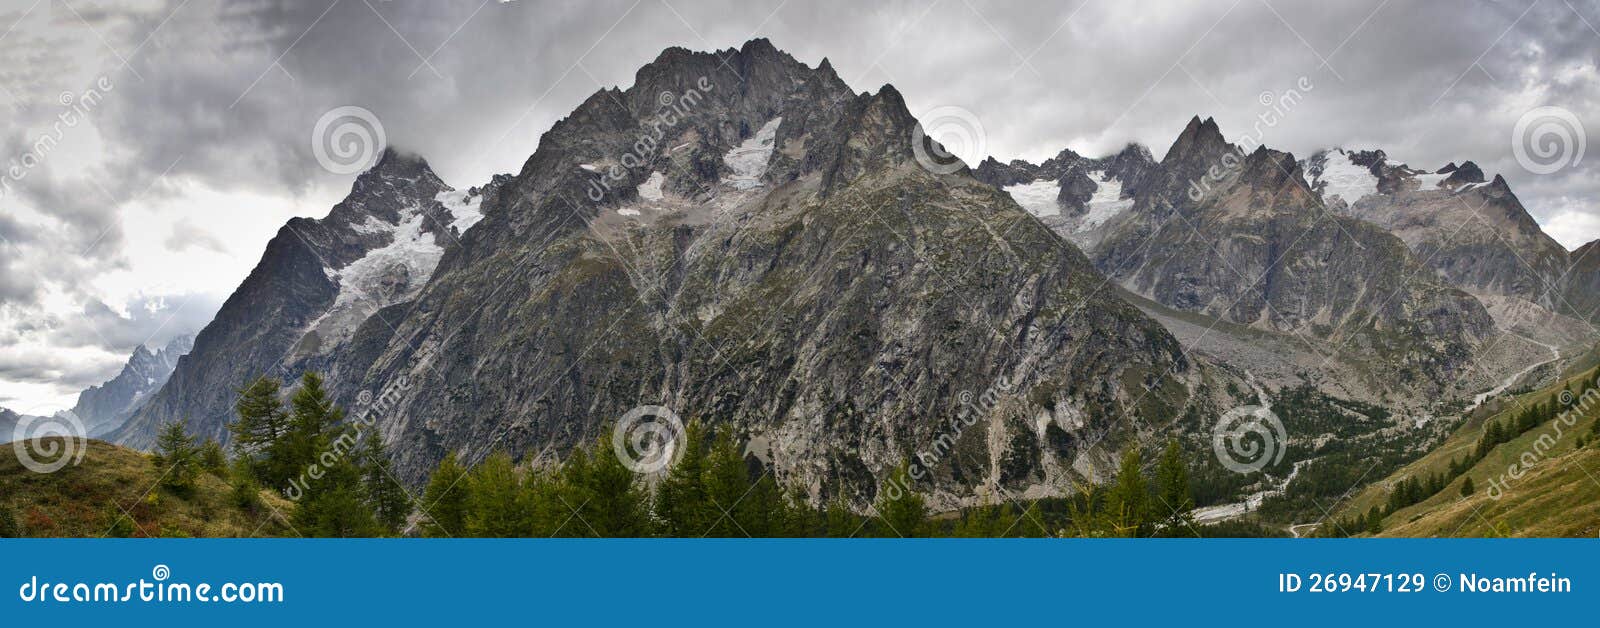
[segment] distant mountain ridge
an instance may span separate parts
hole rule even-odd
[[[357,177],[348,196],[321,219],[295,218],[289,221],[268,244],[256,267],[196,338],[192,352],[180,359],[170,380],[123,426],[107,435],[112,441],[136,447],[149,447],[160,424],[185,420],[198,436],[225,439],[236,391],[258,376],[266,375],[291,380],[307,369],[328,370],[332,355],[350,342],[358,326],[384,307],[406,300],[419,290],[447,248],[457,246],[461,233],[476,222],[483,190],[457,191],[443,183],[422,158],[387,148],[368,171]]]
[[[177,365],[178,359],[193,348],[194,335],[184,335],[175,338],[162,348],[153,352],[142,344],[136,347],[119,374],[101,385],[93,386],[81,392],[71,412],[83,422],[89,436],[98,437],[120,426],[148,400],[149,396],[165,384]]]

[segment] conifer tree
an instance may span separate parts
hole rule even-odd
[[[272,486],[284,486],[292,474],[283,460],[273,460],[274,448],[280,447],[288,428],[288,416],[279,397],[281,385],[277,380],[262,376],[241,391],[235,406],[238,420],[228,426],[232,436],[232,446],[237,457],[250,461],[252,469],[261,480]]]
[[[362,472],[362,483],[366,499],[372,509],[375,520],[389,533],[398,532],[413,508],[409,495],[394,477],[388,451],[380,434],[372,431],[364,441],[360,464]]]
[[[463,485],[466,472],[457,461],[456,455],[452,452],[445,455],[431,476],[420,503],[423,513],[422,530],[426,537],[453,537],[464,533],[468,499],[467,487]]]
[[[221,478],[227,478],[229,469],[226,456],[220,444],[214,439],[208,438],[200,447],[198,451],[198,463],[200,468]]]
[[[1193,507],[1190,491],[1188,470],[1184,460],[1181,447],[1176,439],[1172,438],[1168,442],[1157,465],[1155,478],[1157,494],[1159,498],[1154,505],[1163,522],[1170,527],[1186,526],[1185,518]]]
[[[1013,534],[1007,535],[1028,538],[1044,538],[1053,536],[1044,518],[1038,502],[1033,502],[1028,505],[1019,516],[1012,517],[1007,509],[997,524],[1002,526],[1001,533],[1010,528],[1014,530]],[[1015,527],[1011,528],[1014,521]]]
[[[555,535],[561,527],[573,515],[562,500],[564,488],[559,469],[530,469],[523,480],[520,497],[523,511],[528,515],[528,535],[536,537],[549,537]],[[582,527],[581,523],[574,522],[577,526]]]
[[[1141,455],[1137,445],[1130,445],[1123,455],[1116,482],[1109,497],[1109,506],[1119,534],[1129,536],[1138,536],[1141,528],[1146,522],[1149,511],[1148,504],[1148,494],[1142,471]]]
[[[1383,516],[1380,510],[1377,506],[1373,506],[1369,511],[1366,517],[1365,526],[1365,532],[1375,535],[1381,532],[1382,528],[1382,520]]]
[[[707,463],[704,483],[707,501],[703,516],[707,523],[706,528],[697,532],[690,531],[695,536],[707,536],[725,538],[745,538],[741,512],[747,509],[742,502],[751,487],[748,473],[731,428],[725,427],[717,432]]]
[[[889,479],[879,491],[876,507],[880,522],[887,528],[879,531],[881,536],[898,536],[907,538],[926,536],[928,529],[927,521],[928,513],[923,496],[912,488],[908,464],[902,463],[891,474]]]
[[[294,517],[294,527],[303,535],[323,537],[353,537],[378,535],[381,530],[365,497],[354,449],[358,442],[354,433],[338,434],[344,413],[329,398],[321,377],[316,372],[308,372],[302,377],[300,389],[293,395],[287,433],[283,438],[284,468],[292,471],[295,483],[303,476]]]
[[[824,532],[827,537],[838,538],[844,538],[857,534],[863,526],[863,520],[851,508],[849,504],[841,495],[827,502],[823,516],[823,521]]]
[[[679,458],[658,487],[655,499],[655,511],[662,522],[663,532],[670,537],[697,537],[706,533],[713,520],[707,517],[711,512],[705,484],[708,458],[705,448],[705,429],[698,420],[690,422],[685,428],[683,442],[679,444],[680,450]]]
[[[650,533],[649,500],[642,487],[639,477],[614,454],[610,434],[602,433],[582,479],[590,503],[582,511],[583,522],[597,535],[608,538],[645,536]]]
[[[1465,477],[1460,489],[1460,496],[1465,497],[1472,495],[1475,491],[1471,476]]]
[[[199,456],[192,437],[187,434],[181,421],[175,421],[165,425],[157,437],[155,462],[160,478],[160,485],[181,494],[192,490],[199,468]]]
[[[588,521],[587,516],[594,496],[590,486],[590,463],[588,453],[583,447],[574,449],[561,467],[556,479],[555,488],[554,516],[550,522],[553,526],[551,536],[568,537],[593,537],[601,535]]]
[[[262,504],[262,499],[260,495],[261,487],[249,462],[243,459],[238,459],[230,466],[229,483],[232,490],[231,497],[235,506],[254,514],[259,510]]]
[[[521,487],[511,457],[506,452],[496,452],[472,469],[465,480],[468,499],[467,505],[466,532],[469,537],[511,537],[525,535],[530,527],[528,518],[523,508],[526,503],[522,498]]]

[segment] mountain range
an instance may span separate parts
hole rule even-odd
[[[1174,434],[1201,435],[1223,410],[1258,399],[1254,389],[1302,386],[1399,409],[1397,425],[1466,407],[1476,394],[1543,376],[1538,368],[1594,344],[1600,259],[1565,251],[1541,231],[1500,176],[1489,181],[1471,161],[1428,172],[1390,161],[1381,151],[1325,151],[1303,159],[1262,146],[1248,152],[1228,142],[1215,120],[1192,118],[1159,160],[1143,145],[1094,159],[1066,150],[1040,164],[986,159],[975,168],[937,174],[919,164],[918,124],[895,87],[855,93],[825,59],[813,68],[761,39],[712,53],[670,48],[637,72],[632,87],[597,91],[548,131],[520,170],[461,192],[441,181],[423,158],[388,149],[326,218],[290,220],[165,382],[109,439],[147,449],[161,424],[182,420],[193,434],[225,440],[237,390],[261,375],[290,380],[311,369],[325,374],[338,402],[353,413],[374,411],[402,481],[418,485],[447,452],[472,464],[501,449],[527,465],[553,461],[594,438],[635,406],[658,406],[738,432],[754,465],[804,489],[811,498],[866,502],[892,466],[909,459],[927,466],[932,504],[950,508],[996,494],[1047,497],[1114,474],[1117,450]]]

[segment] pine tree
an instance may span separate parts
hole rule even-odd
[[[460,466],[454,453],[447,453],[431,476],[421,501],[424,518],[422,525],[424,535],[430,537],[453,537],[464,533],[468,499],[467,487],[462,485],[467,471]]]
[[[569,537],[591,537],[602,536],[588,522],[587,516],[594,496],[589,484],[590,466],[588,452],[580,447],[574,449],[561,466],[555,482],[555,501],[551,505],[554,514],[550,521],[553,526],[550,536]]]
[[[880,531],[881,536],[897,536],[907,538],[926,536],[928,529],[927,521],[928,513],[924,498],[912,488],[908,464],[903,463],[894,470],[886,483],[880,488],[876,508],[880,521],[886,529]]]
[[[1378,507],[1374,506],[1369,511],[1366,517],[1365,530],[1367,533],[1375,535],[1381,532],[1382,528],[1382,521],[1383,515]]]
[[[198,451],[198,463],[200,468],[215,475],[220,478],[227,478],[229,470],[226,456],[220,444],[214,439],[208,438],[200,447]]]
[[[1007,526],[1002,528],[1002,533],[1015,522],[1014,536],[1026,538],[1044,538],[1053,537],[1037,501],[1028,505],[1019,516],[1011,517],[1008,509],[997,524]]]
[[[231,498],[235,506],[253,514],[259,511],[262,504],[262,499],[260,495],[261,487],[249,462],[243,459],[238,459],[231,465],[229,476],[229,483],[232,490]]]
[[[279,446],[288,429],[288,416],[280,399],[281,384],[275,379],[260,377],[239,392],[240,396],[234,407],[239,419],[228,426],[232,436],[232,446],[237,457],[251,461],[252,469],[261,480],[272,486],[284,486],[292,475],[291,470],[279,460],[274,464],[273,449]]]
[[[647,536],[650,532],[649,501],[636,474],[614,455],[610,433],[602,433],[582,479],[589,501],[582,513],[583,522],[597,535],[609,538]]]
[[[853,511],[847,501],[842,496],[832,499],[827,503],[823,517],[824,532],[827,537],[838,538],[850,537],[858,533],[863,526],[862,518]]]
[[[368,537],[379,535],[383,530],[374,518],[372,510],[364,499],[359,482],[359,476],[353,464],[338,464],[329,471],[316,489],[299,500],[292,518],[294,529],[301,534],[309,537],[326,538]]]
[[[751,489],[749,475],[731,429],[725,427],[716,434],[704,474],[704,483],[707,501],[702,516],[707,523],[705,528],[697,532],[692,530],[691,535],[727,538],[745,538],[741,513],[745,509],[742,501]]]
[[[522,490],[511,457],[506,452],[496,452],[472,469],[466,479],[468,500],[467,504],[466,529],[468,537],[514,537],[526,534],[530,527],[528,515],[523,509],[526,503],[522,498]]]
[[[996,505],[984,504],[965,509],[965,510],[952,535],[959,538],[989,538],[998,536],[999,532],[995,530],[999,509]]]
[[[365,497],[354,449],[359,441],[354,430],[340,434],[343,412],[330,399],[319,374],[308,372],[302,377],[300,389],[292,397],[288,431],[281,441],[285,444],[283,460],[285,469],[294,469],[292,478],[305,477],[293,519],[296,530],[304,535],[322,537],[351,537],[374,536],[382,532]]]
[[[713,520],[708,518],[711,508],[708,501],[705,480],[708,458],[705,449],[705,430],[699,421],[691,421],[685,428],[680,457],[658,487],[655,498],[655,512],[661,520],[664,534],[673,537],[697,537],[706,533]]]
[[[1460,489],[1460,495],[1463,497],[1471,496],[1474,492],[1474,485],[1471,477],[1466,477],[1463,482]]]
[[[1148,504],[1148,494],[1142,471],[1141,455],[1137,445],[1130,445],[1123,455],[1116,483],[1110,495],[1109,504],[1119,534],[1126,536],[1138,536],[1142,526],[1146,523],[1149,511]]]
[[[381,435],[373,431],[365,439],[360,464],[362,471],[362,483],[366,499],[372,508],[375,520],[389,533],[398,532],[404,524],[412,509],[410,496],[394,477],[388,452]]]
[[[1190,494],[1189,475],[1179,442],[1174,438],[1169,440],[1156,468],[1156,491],[1159,498],[1154,505],[1163,522],[1170,527],[1186,526],[1185,518],[1193,507],[1193,502]]]
[[[313,372],[308,372],[302,377],[300,389],[291,398],[291,410],[285,435],[280,439],[283,445],[281,456],[275,451],[273,455],[281,458],[282,466],[290,472],[286,479],[296,477],[312,465],[319,462],[323,454],[331,450],[338,426],[343,420],[343,412],[333,404],[324,387],[321,376]]]
[[[186,493],[193,489],[199,468],[199,456],[192,437],[187,434],[181,421],[175,421],[165,425],[157,437],[157,453],[154,461],[161,478],[160,485],[181,494]]]
[[[531,469],[522,482],[520,498],[523,511],[527,513],[529,536],[548,537],[555,535],[572,516],[571,512],[563,501],[563,484],[559,470]]]

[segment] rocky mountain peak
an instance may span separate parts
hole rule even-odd
[[[1486,180],[1480,167],[1471,161],[1467,161],[1449,172],[1450,176],[1445,179],[1445,185],[1452,188],[1474,183],[1484,183]]]
[[[97,437],[118,427],[142,407],[157,390],[165,383],[176,368],[180,358],[191,351],[194,340],[194,335],[184,335],[173,339],[160,349],[152,350],[143,344],[137,345],[119,373],[113,379],[81,391],[72,412],[83,421],[89,434]]]
[[[1202,120],[1196,115],[1189,122],[1168,150],[1161,162],[1162,167],[1170,173],[1188,176],[1197,176],[1214,165],[1225,154],[1235,149],[1227,142],[1214,119],[1209,117]]]

